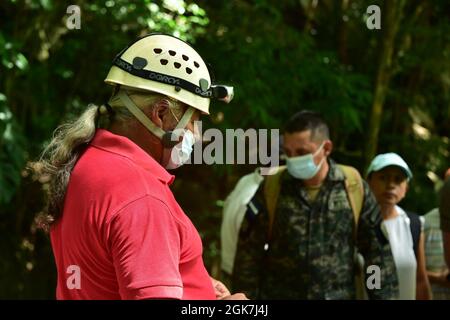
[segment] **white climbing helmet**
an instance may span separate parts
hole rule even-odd
[[[105,80],[106,84],[126,86],[125,87],[156,92],[173,98],[204,113],[209,114],[210,99],[214,97],[227,102],[231,101],[233,94],[233,87],[211,85],[211,77],[206,64],[199,54],[187,43],[175,37],[161,34],[151,34],[138,39],[123,50],[117,55]]]

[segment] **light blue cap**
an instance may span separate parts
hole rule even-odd
[[[386,167],[391,166],[396,166],[401,168],[407,176],[408,180],[413,177],[412,173],[409,167],[405,161],[396,153],[386,153],[384,154],[380,154],[375,157],[372,161],[367,171],[367,177],[370,173],[379,171]]]

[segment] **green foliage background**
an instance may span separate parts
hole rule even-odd
[[[370,112],[380,58],[380,45],[384,30],[368,30],[365,23],[367,6],[378,3],[383,10],[386,1],[346,0],[277,0],[191,1],[178,0],[142,1],[110,0],[106,1],[5,0],[0,3],[0,298],[54,298],[56,273],[48,237],[33,226],[33,217],[42,209],[45,186],[24,170],[27,162],[37,158],[58,124],[81,113],[88,103],[103,103],[108,97],[111,89],[102,83],[113,57],[128,43],[138,36],[151,32],[163,32],[173,34],[191,42],[212,67],[216,79],[235,86],[236,96],[231,104],[214,103],[209,126],[221,128],[281,128],[285,120],[296,111],[307,108],[323,112],[329,121],[335,145],[334,159],[363,170],[365,166],[363,150],[369,135]],[[435,192],[443,172],[449,165],[450,100],[449,93],[450,82],[449,49],[450,22],[446,14],[450,11],[448,0],[429,1],[411,0],[406,3],[394,46],[392,74],[382,116],[377,152],[395,151],[402,155],[412,168],[415,177],[403,206],[422,214],[436,206]],[[177,179],[173,187],[176,197],[198,228],[203,238],[205,263],[212,274],[218,276],[221,203],[239,177],[252,170],[253,166],[223,165],[196,165],[183,167],[176,172]],[[67,7],[74,4],[81,8],[81,30],[70,30],[66,27]]]

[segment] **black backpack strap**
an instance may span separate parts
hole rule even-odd
[[[418,249],[419,245],[421,230],[421,222],[419,217],[417,214],[410,212],[406,212],[407,215],[410,220],[410,226],[413,242],[413,247],[416,258],[417,258]]]
[[[254,225],[258,215],[260,215],[263,211],[263,207],[258,198],[255,193],[255,195],[249,202],[246,207],[246,210],[243,222],[241,225],[240,233],[240,237],[244,238],[244,239],[248,238],[248,237],[252,231]]]

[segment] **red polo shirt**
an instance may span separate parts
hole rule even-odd
[[[202,245],[200,236],[190,220],[177,203],[169,187],[174,179],[161,165],[130,140],[122,136],[115,135],[108,131],[99,129],[94,138],[73,169],[66,194],[62,218],[51,227],[51,241],[58,272],[56,299],[135,299],[158,298],[193,299],[215,299],[214,289],[202,259]]]

